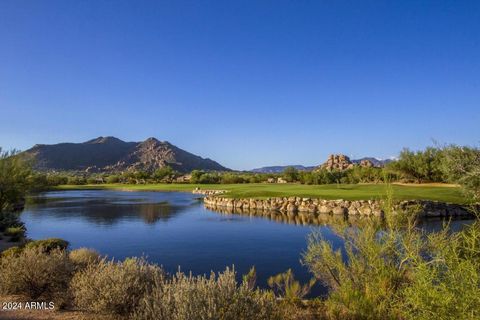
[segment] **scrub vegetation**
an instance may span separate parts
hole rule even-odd
[[[24,243],[3,252],[0,257],[0,295],[16,295],[29,300],[54,301],[57,307],[110,316],[116,319],[225,319],[453,319],[480,319],[480,217],[476,211],[476,219],[459,231],[450,230],[447,221],[442,230],[428,233],[416,226],[416,213],[414,209],[406,212],[393,212],[393,202],[402,186],[393,186],[387,183],[383,188],[385,216],[383,220],[365,219],[360,226],[341,225],[331,226],[344,243],[339,249],[315,232],[310,236],[306,250],[302,255],[302,261],[311,271],[313,278],[309,283],[299,283],[290,270],[269,279],[272,290],[262,290],[255,286],[255,272],[253,268],[239,283],[233,269],[207,276],[194,276],[184,273],[168,274],[160,267],[140,258],[130,258],[123,261],[107,260],[94,251],[83,249],[69,251],[67,242],[60,239],[49,239]],[[450,182],[460,184],[465,198],[476,202],[480,193],[479,151],[475,149],[452,148],[442,151],[446,165],[443,169]],[[329,291],[325,298],[304,299],[315,280],[328,285]],[[2,202],[13,204],[25,194],[12,192],[12,198]],[[25,192],[23,175],[17,175],[21,189]],[[309,187],[298,184],[284,186],[293,189]],[[423,192],[421,186],[409,188]],[[461,191],[454,188],[442,187],[446,190]],[[2,209],[15,207],[3,205]]]

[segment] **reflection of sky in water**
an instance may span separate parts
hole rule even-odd
[[[28,236],[34,239],[57,237],[69,240],[72,248],[85,247],[95,248],[100,252],[119,259],[131,256],[146,256],[148,260],[163,265],[168,271],[175,272],[180,265],[182,270],[200,274],[223,270],[227,266],[234,265],[239,273],[246,273],[252,265],[256,266],[259,285],[266,286],[266,277],[292,268],[299,279],[306,282],[311,276],[300,262],[301,254],[306,248],[307,235],[314,230],[321,232],[323,236],[333,242],[336,248],[342,244],[327,225],[335,222],[338,217],[325,217],[321,225],[314,226],[298,224],[300,221],[290,221],[280,215],[272,216],[273,220],[250,215],[218,213],[205,209],[195,194],[176,192],[133,192],[88,190],[86,191],[72,191],[50,192],[30,198],[21,219],[26,223]],[[441,227],[442,220],[424,222],[422,227],[436,229]],[[451,227],[460,228],[465,221],[453,221]],[[315,290],[316,295],[324,291],[319,284]]]

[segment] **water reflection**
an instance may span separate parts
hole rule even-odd
[[[207,208],[225,216],[240,215],[254,217],[262,217],[280,223],[302,226],[327,226],[331,227],[336,226],[353,226],[360,227],[365,223],[374,219],[383,224],[384,218],[372,216],[352,215],[315,214],[304,212],[290,212],[268,211],[260,209],[248,209],[216,206]],[[429,232],[440,231],[447,223],[452,231],[459,231],[467,224],[471,224],[474,220],[470,217],[464,217],[460,216],[449,219],[440,217],[428,217],[420,218],[417,222],[417,227]]]
[[[130,194],[130,198],[123,193],[119,194],[113,193],[102,193],[100,190],[93,194],[87,192],[83,193],[82,192],[76,193],[73,191],[66,196],[65,194],[46,193],[36,196],[28,198],[26,209],[26,214],[31,214],[33,218],[48,215],[62,220],[77,217],[99,225],[113,225],[121,221],[142,219],[147,224],[154,224],[159,221],[167,221],[190,206],[197,202],[194,198],[186,202],[182,198],[180,202],[173,199],[165,200],[152,194],[146,197],[140,197]]]

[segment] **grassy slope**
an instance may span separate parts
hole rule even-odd
[[[382,198],[385,193],[385,185],[379,184],[333,185],[312,185],[290,184],[230,184],[224,185],[220,184],[210,185],[180,184],[160,184],[138,185],[116,184],[106,184],[104,185],[62,186],[56,188],[61,190],[76,189],[106,189],[140,191],[190,191],[197,187],[204,189],[218,189],[230,191],[227,196],[241,198],[259,198],[289,196],[311,197],[327,199],[343,199],[350,200]],[[435,185],[393,185],[395,199],[420,199],[435,200],[447,202],[461,203],[465,201],[459,187],[448,185]]]

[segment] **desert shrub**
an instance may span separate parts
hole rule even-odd
[[[73,250],[69,253],[69,257],[72,262],[77,270],[82,270],[86,268],[87,266],[91,264],[100,262],[101,258],[100,254],[96,251],[92,249],[84,248],[78,248],[80,249]]]
[[[15,227],[10,227],[6,229],[4,233],[5,235],[10,237],[10,241],[18,241],[24,237],[25,233],[25,228],[22,226],[19,226]]]
[[[63,185],[68,183],[68,177],[64,175],[54,174],[48,174],[46,177],[48,186],[54,186]]]
[[[4,212],[13,211],[18,203],[21,202],[29,188],[30,187],[28,179],[32,172],[29,162],[24,158],[18,155],[16,151],[8,152],[3,152],[0,147],[0,212]]]
[[[298,172],[299,181],[304,184],[332,184],[341,182],[342,178],[346,177],[346,171],[332,170],[321,169],[316,171],[306,172]]]
[[[43,299],[53,301],[59,304],[63,303],[67,297],[68,284],[70,280],[72,272],[72,266],[66,252],[61,250],[53,250],[48,253],[40,248],[26,248],[19,253],[3,255],[0,261],[0,291],[4,294],[10,294],[21,295],[31,299]],[[13,252],[19,249],[12,249]]]
[[[190,182],[192,183],[205,184],[210,184],[219,183],[221,178],[219,174],[218,173],[210,172],[205,172],[198,170],[193,170],[191,173],[191,178]]]
[[[158,277],[151,292],[145,296],[134,315],[133,319],[140,320],[154,319],[183,320],[210,319],[228,320],[257,319],[280,319],[274,297],[271,293],[252,289],[247,280],[240,284],[236,282],[234,271],[228,269],[217,276],[213,272],[210,277],[202,276],[188,276],[180,272],[167,279]],[[252,279],[250,274],[247,278]]]
[[[368,220],[360,227],[343,226],[338,228],[337,233],[344,241],[344,249],[334,249],[331,243],[314,234],[309,240],[308,248],[304,256],[304,261],[314,275],[330,288],[330,292],[325,302],[326,313],[332,319],[479,319],[480,313],[480,221],[476,222],[459,232],[452,232],[446,225],[442,231],[428,233],[416,227],[414,215],[410,212],[392,214],[393,210],[385,208],[385,223]],[[392,199],[391,195],[386,198],[387,204]]]
[[[219,182],[223,184],[230,184],[243,183],[248,182],[248,179],[242,175],[233,173],[222,173],[220,176],[220,180]]]
[[[293,273],[291,269],[288,269],[285,273],[281,273],[271,277],[268,280],[268,285],[281,297],[287,302],[296,303],[300,302],[310,291],[316,281],[315,279],[311,279],[308,283],[303,285],[298,281],[296,281]]]
[[[92,176],[93,177],[89,177],[86,179],[86,183],[89,184],[97,184],[98,182],[96,177]]]
[[[0,258],[12,256],[17,256],[21,254],[23,250],[23,248],[17,246],[13,246],[1,252],[0,257]]]
[[[121,180],[119,175],[109,175],[106,179],[106,183],[119,183]]]
[[[107,313],[121,315],[126,315],[132,312],[137,306],[140,300],[151,287],[158,277],[162,276],[161,269],[154,265],[149,265],[142,259],[131,258],[121,262],[103,260],[98,263],[90,264],[83,270],[76,273],[71,282],[71,288],[76,306],[84,310],[101,313]]]
[[[451,182],[460,184],[467,193],[468,196],[472,198],[472,200],[477,202],[480,201],[480,148],[464,147],[452,145],[444,148],[443,151],[443,156],[442,171],[448,180]]]
[[[327,313],[332,319],[396,319],[392,306],[398,286],[402,285],[406,280],[406,266],[399,265],[402,258],[394,249],[394,240],[381,236],[377,237],[376,229],[367,226],[359,230],[348,228],[340,235],[345,240],[345,251],[335,250],[329,242],[323,239],[318,235],[313,235],[309,240],[308,248],[304,258],[306,264],[315,276],[331,289],[326,302]]]
[[[155,181],[160,181],[171,176],[175,174],[175,173],[172,167],[168,166],[164,166],[156,170],[152,176]]]
[[[285,168],[282,174],[284,179],[289,182],[294,182],[299,180],[299,171],[294,167],[288,166],[290,167]]]
[[[441,232],[430,235],[425,240],[428,246],[428,259],[416,257],[412,264],[411,281],[401,292],[400,306],[404,319],[462,319],[480,319],[480,220],[476,222],[458,233],[450,233],[447,228]]]
[[[424,150],[415,152],[405,148],[401,151],[398,159],[388,164],[389,169],[400,174],[404,180],[418,182],[441,182],[445,180],[442,171],[442,166],[444,154],[442,149],[432,147],[428,147]]]
[[[69,245],[68,241],[62,239],[56,238],[50,238],[48,239],[31,241],[26,244],[24,248],[38,248],[48,253],[49,252],[53,250],[65,250],[67,249]]]
[[[68,176],[67,183],[69,185],[83,185],[87,183],[86,179],[83,177],[74,176],[70,176],[69,178]]]

